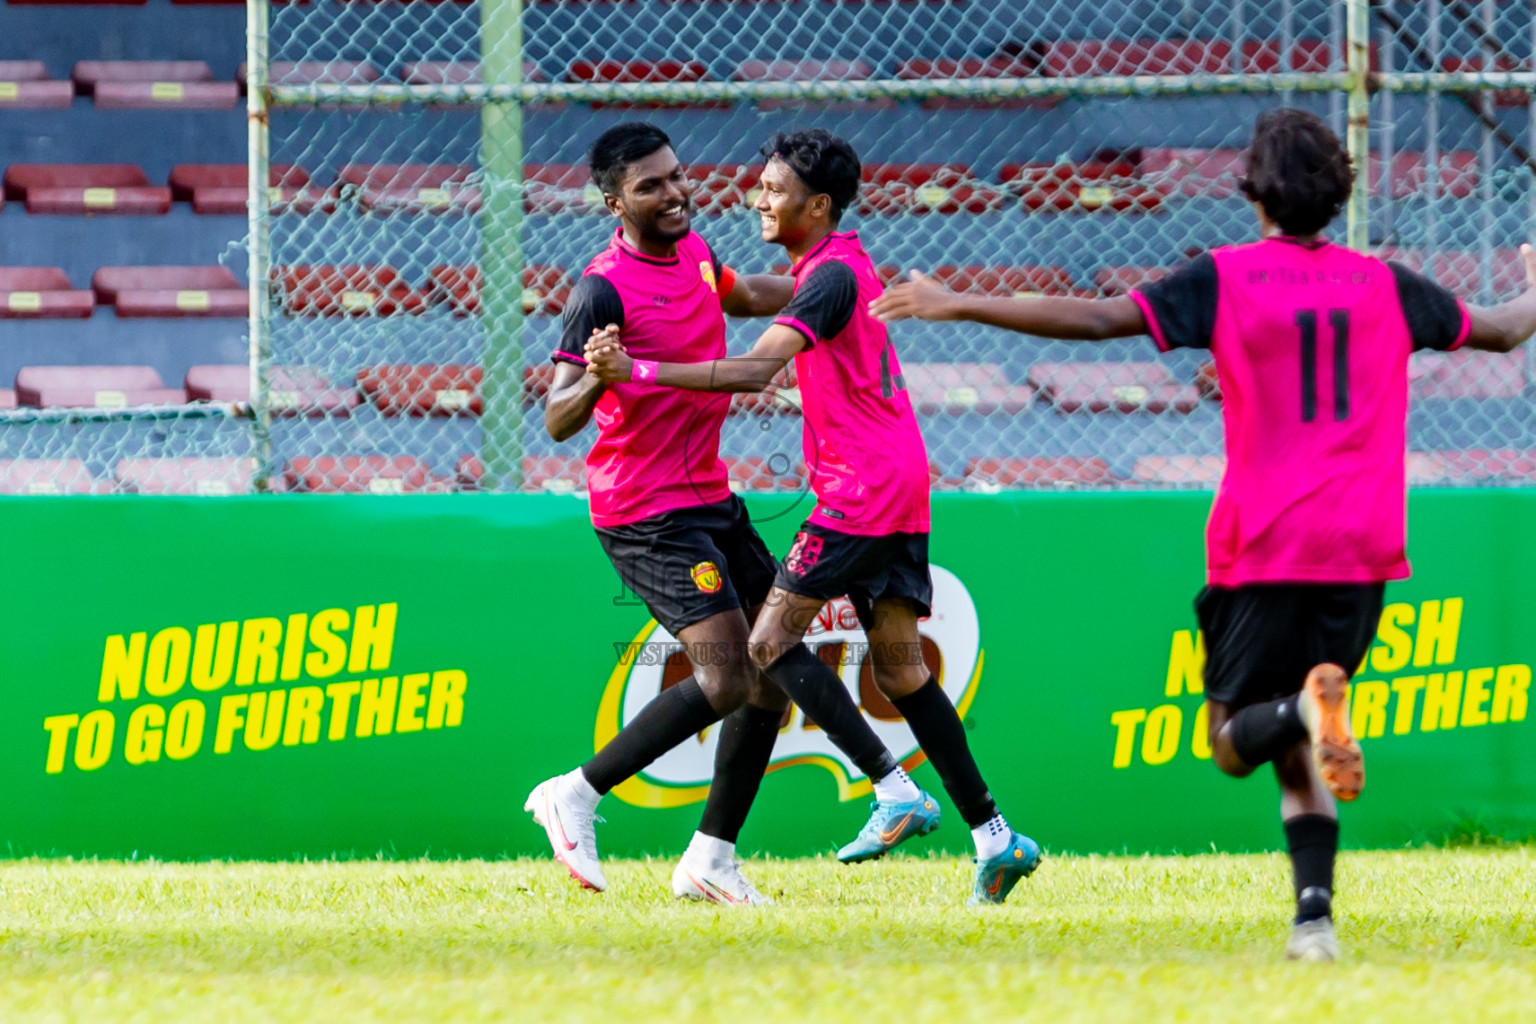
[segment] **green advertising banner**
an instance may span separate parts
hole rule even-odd
[[[8,499],[0,503],[10,549],[1,646],[0,835],[10,853],[118,857],[487,856],[545,852],[544,836],[519,809],[531,786],[584,760],[680,671],[675,645],[617,580],[589,528],[584,502],[570,496],[439,496],[406,497]],[[1202,530],[1209,494],[937,495],[932,546],[936,614],[924,624],[925,650],[963,716],[983,770],[1008,818],[1054,851],[1182,851],[1274,848],[1280,840],[1273,780],[1225,778],[1208,762],[1201,691],[1203,648],[1190,605],[1202,581]],[[1536,772],[1528,701],[1536,652],[1536,491],[1416,492],[1411,501],[1412,580],[1390,586],[1378,638],[1353,686],[1352,714],[1367,751],[1367,790],[1343,815],[1347,845],[1394,845],[1467,833],[1536,833]],[[863,824],[870,783],[795,711],[781,732],[773,768],[742,838],[742,848],[792,856],[833,849]],[[670,753],[604,801],[600,844],[606,854],[680,851],[695,827],[709,780],[716,729]],[[863,638],[845,601],[825,609],[808,642],[838,645],[845,680],[888,745],[914,767],[922,763],[909,732],[862,674]],[[766,498],[752,505],[770,545],[782,552],[806,509]],[[939,831],[913,848],[968,849],[966,829],[952,808]],[[921,765],[918,781],[938,793],[937,778]]]

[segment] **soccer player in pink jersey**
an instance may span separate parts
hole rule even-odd
[[[1293,867],[1296,913],[1287,955],[1329,961],[1339,955],[1331,917],[1338,826],[1335,800],[1355,800],[1365,782],[1360,748],[1351,730],[1345,693],[1350,674],[1362,661],[1379,625],[1385,581],[1406,578],[1406,438],[1409,355],[1418,349],[1510,351],[1536,331],[1536,289],[1494,308],[1469,307],[1420,274],[1330,243],[1320,234],[1346,204],[1354,180],[1347,152],[1321,119],[1297,109],[1277,109],[1257,119],[1241,190],[1257,211],[1261,241],[1212,249],[1158,282],[1112,299],[994,299],[952,294],[917,273],[872,304],[881,319],[972,320],[1044,337],[1090,341],[1149,333],[1159,348],[1210,348],[1222,383],[1227,465],[1207,527],[1208,583],[1194,604],[1208,649],[1205,684],[1213,761],[1227,774],[1241,777],[1272,762],[1281,790],[1281,815]],[[1536,287],[1536,256],[1523,245],[1528,283]]]
[[[590,169],[619,225],[607,249],[592,260],[567,303],[545,424],[556,441],[572,437],[595,418],[599,434],[586,460],[591,514],[600,542],[626,587],[642,598],[659,623],[684,644],[695,673],[660,694],[589,762],[536,787],[524,806],[545,829],[555,856],[588,889],[606,888],[592,826],[600,797],[681,742],[725,717],[718,743],[715,776],[698,830],[671,880],[675,896],[729,904],[768,902],[739,871],[734,845],[767,767],[787,702],[780,690],[762,678],[747,655],[748,621],[769,594],[777,565],[753,526],[741,499],[732,493],[717,449],[729,398],[627,384],[606,384],[591,373],[581,352],[592,333],[612,326],[627,345],[651,358],[708,359],[726,353],[723,313],[758,316],[776,312],[791,298],[792,282],[785,276],[736,276],[691,228],[689,183],[665,133],[647,123],[624,123],[605,132],[590,150]]]
[[[752,658],[872,781],[876,798],[872,815],[858,837],[838,853],[845,863],[878,858],[911,835],[928,833],[938,825],[939,804],[915,785],[863,718],[843,681],[802,642],[804,634],[826,601],[847,594],[869,639],[874,682],[900,712],[971,830],[978,852],[972,901],[998,903],[1039,864],[1040,850],[1032,840],[1012,830],[998,810],[970,751],[959,715],[922,660],[918,620],[929,615],[932,590],[928,559],[930,483],[926,452],[888,331],[867,310],[883,286],[855,233],[835,230],[841,215],[856,196],[862,169],[852,146],[822,130],[781,133],[762,149],[767,159],[757,204],[764,240],[782,245],[793,260],[794,297],[746,356],[701,361],[648,359],[611,333],[595,337],[586,349],[593,373],[616,386],[646,385],[661,393],[752,392],[764,389],[792,357],[795,361],[804,415],[804,450],[817,503],[779,569],[765,610],[752,626]]]

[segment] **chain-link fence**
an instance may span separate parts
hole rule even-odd
[[[760,144],[776,130],[817,124],[849,139],[865,162],[865,190],[842,226],[856,230],[884,275],[927,269],[956,289],[997,294],[1115,295],[1206,247],[1255,238],[1254,214],[1235,190],[1255,114],[1282,102],[1319,111],[1345,136],[1365,173],[1346,237],[1423,269],[1474,302],[1490,302],[1522,286],[1516,253],[1533,210],[1532,6],[1491,0],[1261,0],[1223,5],[1143,0],[555,0],[540,3],[330,0],[251,6],[252,179],[268,186],[252,215],[253,304],[251,376],[209,396],[249,398],[247,419],[205,411],[66,428],[28,423],[23,446],[74,453],[128,430],[146,437],[130,454],[240,456],[235,486],[297,491],[583,490],[584,435],[560,445],[546,437],[539,409],[566,295],[615,228],[581,162],[595,136],[619,121],[644,117],[668,131],[695,184],[695,227],[738,272],[762,272],[785,263],[782,251],[762,244],[751,205]],[[1220,384],[1202,353],[1158,355],[1146,339],[1077,347],[969,325],[902,323],[892,330],[940,489],[1213,487],[1221,472]],[[1418,355],[1413,363],[1410,477],[1418,484],[1522,482],[1536,479],[1530,356]],[[722,442],[738,487],[760,493],[804,487],[793,380],[772,396],[735,399]],[[748,347],[764,323],[740,320],[728,329],[733,353]]]

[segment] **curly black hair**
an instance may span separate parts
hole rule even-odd
[[[760,150],[765,159],[778,158],[790,167],[814,194],[827,194],[832,202],[832,220],[835,224],[857,196],[862,174],[862,167],[856,152],[847,141],[820,128],[814,128],[775,134]]]
[[[648,122],[626,122],[609,129],[601,134],[593,144],[588,155],[589,168],[594,181],[605,195],[619,195],[628,166],[672,145],[670,138],[663,130]]]
[[[1248,152],[1246,174],[1240,185],[1241,193],[1262,206],[1267,216],[1289,236],[1307,236],[1321,232],[1343,209],[1351,194],[1355,174],[1347,152],[1335,133],[1316,115],[1298,108],[1279,108],[1259,115]]]

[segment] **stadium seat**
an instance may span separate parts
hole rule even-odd
[[[447,305],[455,316],[477,316],[481,313],[482,270],[476,266],[439,265],[431,269],[426,295],[431,305]],[[568,301],[573,283],[564,267],[544,265],[526,265],[523,270],[522,304],[525,315],[544,317],[559,315]]]
[[[304,366],[272,366],[268,378],[268,403],[272,414],[287,416],[346,416],[363,401],[354,388],[336,388],[328,377],[318,369]],[[188,401],[250,402],[250,367],[244,363],[223,365],[200,365],[189,368],[184,381]]]
[[[1413,400],[1486,399],[1514,399],[1522,397],[1528,384],[1525,368],[1525,354],[1519,351],[1507,354],[1464,350],[1449,353],[1426,351],[1414,353],[1409,364],[1410,392]]]
[[[801,416],[802,412],[794,365],[791,361],[771,379],[771,387],[761,391],[732,394],[728,415],[735,416]]]
[[[1002,297],[1070,296],[1078,293],[1071,275],[1061,266],[955,266],[945,265],[934,269],[931,276],[953,291]]]
[[[1323,38],[1294,39],[1288,54],[1282,54],[1282,42],[1278,39],[1244,40],[1241,48],[1244,71],[1249,74],[1265,74],[1284,71],[1319,72],[1344,69],[1345,57],[1342,51],[1338,54],[1338,67],[1334,66],[1334,51],[1329,42]],[[1370,44],[1369,64],[1371,71],[1379,68],[1378,44],[1373,40]]]
[[[1441,60],[1442,71],[1468,73],[1482,71],[1487,65],[1485,58],[1479,55],[1461,57],[1446,57]],[[1495,107],[1506,108],[1523,107],[1529,105],[1529,93],[1522,89],[1494,90],[1492,94]],[[1505,71],[1530,72],[1533,65],[1529,59],[1519,59],[1501,52],[1493,58],[1492,71]]]
[[[339,265],[300,265],[273,267],[274,301],[282,313],[305,316],[384,316],[421,313],[427,308],[423,295],[409,285],[394,268],[380,265],[343,264]]]
[[[376,81],[381,77],[379,70],[366,61],[331,60],[327,61],[271,61],[268,67],[268,81],[270,85],[299,86],[318,84],[336,84],[365,85]],[[237,72],[237,81],[244,83],[247,77],[247,66],[242,62]]]
[[[205,61],[80,61],[74,67],[71,77],[80,96],[94,96],[96,107],[110,109],[137,108],[233,109],[239,101],[239,86],[234,82],[215,82],[210,66]]]
[[[4,198],[24,201],[29,214],[166,214],[170,209],[171,195],[169,187],[152,187],[143,169],[131,164],[11,164],[4,173]]]
[[[481,67],[478,61],[449,61],[429,60],[403,63],[400,70],[401,79],[405,84],[420,85],[468,85],[481,83]],[[522,77],[525,82],[544,82],[549,81],[535,61],[523,60]]]
[[[1217,402],[1222,401],[1222,390],[1214,361],[1209,361],[1200,365],[1195,378],[1195,385],[1204,400]]]
[[[473,166],[446,164],[351,164],[342,166],[337,172],[336,187],[340,197],[355,199],[359,211],[384,214],[395,213],[474,213],[481,208],[481,191],[478,184],[470,184],[468,179],[480,177]]]
[[[112,487],[96,477],[81,459],[0,459],[0,494],[13,495],[78,495],[108,493]]]
[[[43,62],[35,60],[0,60],[0,109],[36,108],[69,108],[75,95],[73,82],[51,80]]]
[[[556,367],[552,361],[543,361],[523,366],[521,395],[523,407],[528,408],[544,400],[553,383]]]
[[[923,415],[1003,412],[1014,414],[1030,411],[1036,393],[1030,386],[1012,384],[997,363],[905,363],[902,368],[902,375],[915,410]]]
[[[1434,195],[1441,197],[1470,198],[1475,194],[1480,180],[1477,152],[1449,150],[1439,152],[1437,160],[1439,185]],[[1394,199],[1409,198],[1426,193],[1429,189],[1430,177],[1425,153],[1416,151],[1400,151],[1393,154],[1390,163],[1389,196]],[[1385,162],[1379,153],[1371,153],[1368,163],[1368,181],[1373,194],[1381,195]]]
[[[1238,185],[1244,174],[1246,159],[1245,151],[1237,149],[1151,148],[1142,150],[1139,171],[1148,186],[1164,197],[1203,198],[1217,199],[1230,198],[1238,194]]]
[[[1473,484],[1506,481],[1530,482],[1536,478],[1536,451],[1502,448],[1435,451],[1408,451],[1406,461],[1407,479],[1411,486],[1443,484]]]
[[[243,164],[177,164],[171,169],[169,180],[173,201],[190,202],[194,213],[201,215],[245,215],[247,211],[247,166]],[[307,171],[292,164],[271,164],[269,168],[268,210],[274,214],[287,212],[308,213],[323,205],[334,206],[334,197],[328,190],[312,186]]]
[[[987,58],[915,58],[899,61],[895,69],[895,78],[902,80],[994,79],[1027,77],[1038,73],[1039,65],[1038,55],[1033,49],[1018,55],[999,55]],[[1056,96],[1041,96],[990,100],[979,98],[945,97],[931,97],[922,101],[923,109],[965,108],[1048,109],[1057,105],[1061,98]]]
[[[947,474],[937,462],[929,460],[930,490],[937,492],[954,492],[963,489],[964,477]]]
[[[746,60],[737,65],[731,77],[733,81],[752,82],[766,81],[775,82],[848,81],[868,80],[875,77],[875,68],[865,60],[847,60],[834,58],[825,60],[813,59],[791,60],[784,59],[767,61],[756,59]],[[764,110],[777,109],[787,105],[802,106],[809,102],[820,109],[847,110],[889,109],[897,105],[892,97],[857,101],[835,100],[766,99],[757,101],[758,108]]]
[[[1085,412],[1097,413],[1114,412],[1188,413],[1201,403],[1201,395],[1196,386],[1178,383],[1164,364],[1152,362],[1099,363],[1089,362],[1039,363],[1031,368],[1027,379],[1058,411],[1066,413]]]
[[[1131,481],[1173,486],[1204,486],[1219,483],[1225,470],[1225,457],[1220,455],[1159,455],[1139,457],[1134,463],[1131,475]]]
[[[553,455],[549,456],[525,456],[522,461],[522,491],[536,493],[543,492],[561,494],[587,491],[585,459],[580,456]]]
[[[256,460],[248,457],[184,457],[180,458],[125,458],[117,462],[113,476],[120,491],[133,494],[219,496],[250,493]]]
[[[1004,165],[1000,176],[1006,190],[1021,197],[1025,211],[1080,211],[1107,210],[1127,212],[1147,212],[1159,208],[1163,197],[1139,175],[1137,163],[1127,159],[1096,159],[1080,163],[1047,163],[1037,162]]]
[[[364,493],[385,494],[418,493],[451,490],[450,482],[435,478],[424,461],[412,455],[340,455],[302,456],[291,459],[283,475],[290,491],[305,493]]]
[[[606,208],[601,191],[593,181],[587,165],[553,164],[532,164],[524,168],[525,197],[524,206],[526,212],[545,214],[603,212]]]
[[[964,489],[985,492],[1029,488],[1070,489],[1087,486],[1107,486],[1115,483],[1115,478],[1107,461],[1099,457],[1034,456],[1030,457],[990,457],[969,459],[964,480]]]
[[[1233,71],[1231,42],[1219,39],[1145,40],[1092,40],[1058,41],[1045,44],[1039,63],[1040,74],[1057,77],[1128,75],[1226,74]]]
[[[577,60],[570,65],[565,75],[566,81],[580,83],[683,83],[702,82],[708,78],[708,66],[701,61],[656,60],[626,60]],[[642,103],[620,102],[595,102],[590,105],[595,109],[605,108],[622,109],[651,109],[682,106],[709,107],[727,107],[728,103],[721,101],[700,101],[664,102],[651,101]]]
[[[863,184],[855,207],[860,214],[930,213],[953,214],[961,212],[980,213],[1002,209],[1005,195],[994,186],[976,179],[968,166],[960,164],[864,164],[863,169]]]
[[[56,267],[0,267],[0,318],[89,318],[96,304],[92,291],[74,289],[63,270]]]
[[[1095,292],[1105,297],[1113,297],[1126,294],[1141,284],[1157,281],[1169,273],[1171,269],[1164,267],[1138,266],[1102,267],[1094,274]]]
[[[694,182],[693,205],[697,212],[708,214],[718,213],[740,206],[751,206],[756,202],[759,192],[758,184],[763,168],[763,164],[693,164],[686,167],[690,180]]]
[[[483,410],[481,390],[483,370],[477,365],[396,364],[370,367],[358,373],[357,382],[359,390],[384,416],[480,416]]]
[[[721,461],[726,466],[729,486],[732,491],[738,493],[802,492],[809,483],[804,463],[783,454],[776,454],[771,456],[722,457]]]
[[[239,283],[228,268],[220,266],[129,266],[100,268],[92,277],[92,287],[98,303],[115,307],[119,317],[246,317],[249,312],[248,290]]]
[[[15,382],[18,405],[28,407],[70,407],[121,408],[130,406],[184,403],[186,394],[180,389],[167,389],[157,370],[148,365],[95,366],[25,366],[18,371]]]

